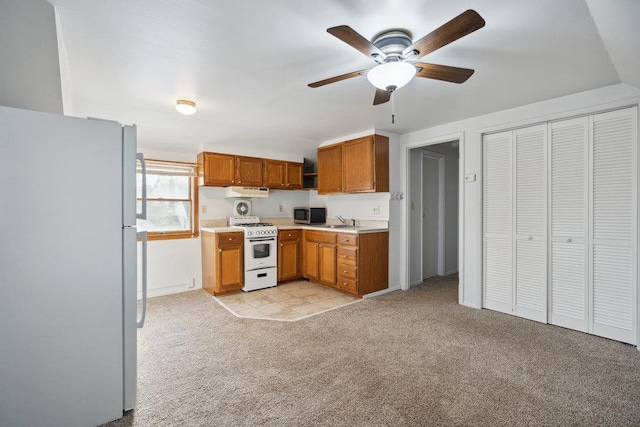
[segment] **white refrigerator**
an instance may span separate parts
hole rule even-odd
[[[122,417],[123,411],[134,408],[136,399],[137,330],[144,322],[144,311],[137,313],[137,271],[136,218],[145,214],[136,212],[136,128],[111,121],[76,118],[4,107],[0,107],[0,426],[94,426]],[[143,248],[143,282],[146,282],[146,234],[142,232]],[[146,297],[146,283],[141,284]]]

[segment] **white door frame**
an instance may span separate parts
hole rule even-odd
[[[436,159],[438,162],[438,244],[437,274],[442,277],[445,273],[445,184],[445,155],[443,154],[423,149],[422,154],[423,160],[421,190],[421,211],[424,216],[424,158]],[[424,217],[420,224],[422,240],[421,250],[422,270],[422,278],[424,279],[425,275],[424,272],[425,268],[424,263]]]
[[[415,148],[428,146],[446,142],[458,141],[459,145],[459,172],[458,183],[459,187],[458,198],[458,208],[459,212],[458,219],[458,273],[459,277],[458,296],[458,301],[460,305],[464,300],[464,270],[465,266],[464,261],[464,213],[465,209],[464,196],[464,171],[465,149],[464,132],[447,135],[423,139],[409,143],[403,146],[404,154],[402,157],[402,166],[404,166],[404,187],[406,193],[410,187],[410,171],[408,167],[410,163],[410,150]],[[410,239],[406,238],[404,251],[405,251],[404,279],[401,284],[401,290],[407,290],[410,288],[410,259],[409,255],[410,243]],[[404,236],[410,236],[410,219],[409,198],[403,198],[405,214],[405,218],[402,231]]]

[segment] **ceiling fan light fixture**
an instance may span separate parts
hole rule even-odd
[[[390,88],[398,89],[404,86],[413,78],[416,73],[416,69],[414,65],[406,62],[391,62],[377,65],[367,73],[367,78],[371,84],[380,89],[387,90]]]
[[[187,100],[178,100],[176,103],[176,110],[182,114],[186,115],[190,115],[195,113],[196,111],[196,106],[195,102]]]

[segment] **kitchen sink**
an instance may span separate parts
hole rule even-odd
[[[340,224],[326,225],[328,224],[312,224],[309,226],[324,228],[335,228],[339,229],[350,228],[355,228],[348,225]]]

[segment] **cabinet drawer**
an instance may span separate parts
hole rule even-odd
[[[341,245],[349,245],[356,246],[358,243],[358,238],[357,234],[345,233],[340,233],[338,236],[338,243]]]
[[[349,265],[357,265],[357,247],[346,246],[339,246],[337,254],[338,262]]]
[[[337,267],[338,277],[339,275],[339,280],[341,280],[345,278],[357,279],[357,267],[354,265],[350,265],[340,262]]]
[[[244,236],[242,232],[226,232],[218,234],[218,246],[232,246],[242,244]]]
[[[311,241],[319,242],[324,243],[331,243],[336,244],[336,233],[331,232],[315,231],[305,230],[305,239]]]
[[[341,290],[349,292],[355,294],[357,294],[357,281],[352,279],[340,277],[338,280],[337,285],[336,287]]]
[[[299,239],[301,235],[301,230],[281,230],[278,235],[280,241],[294,241]]]

